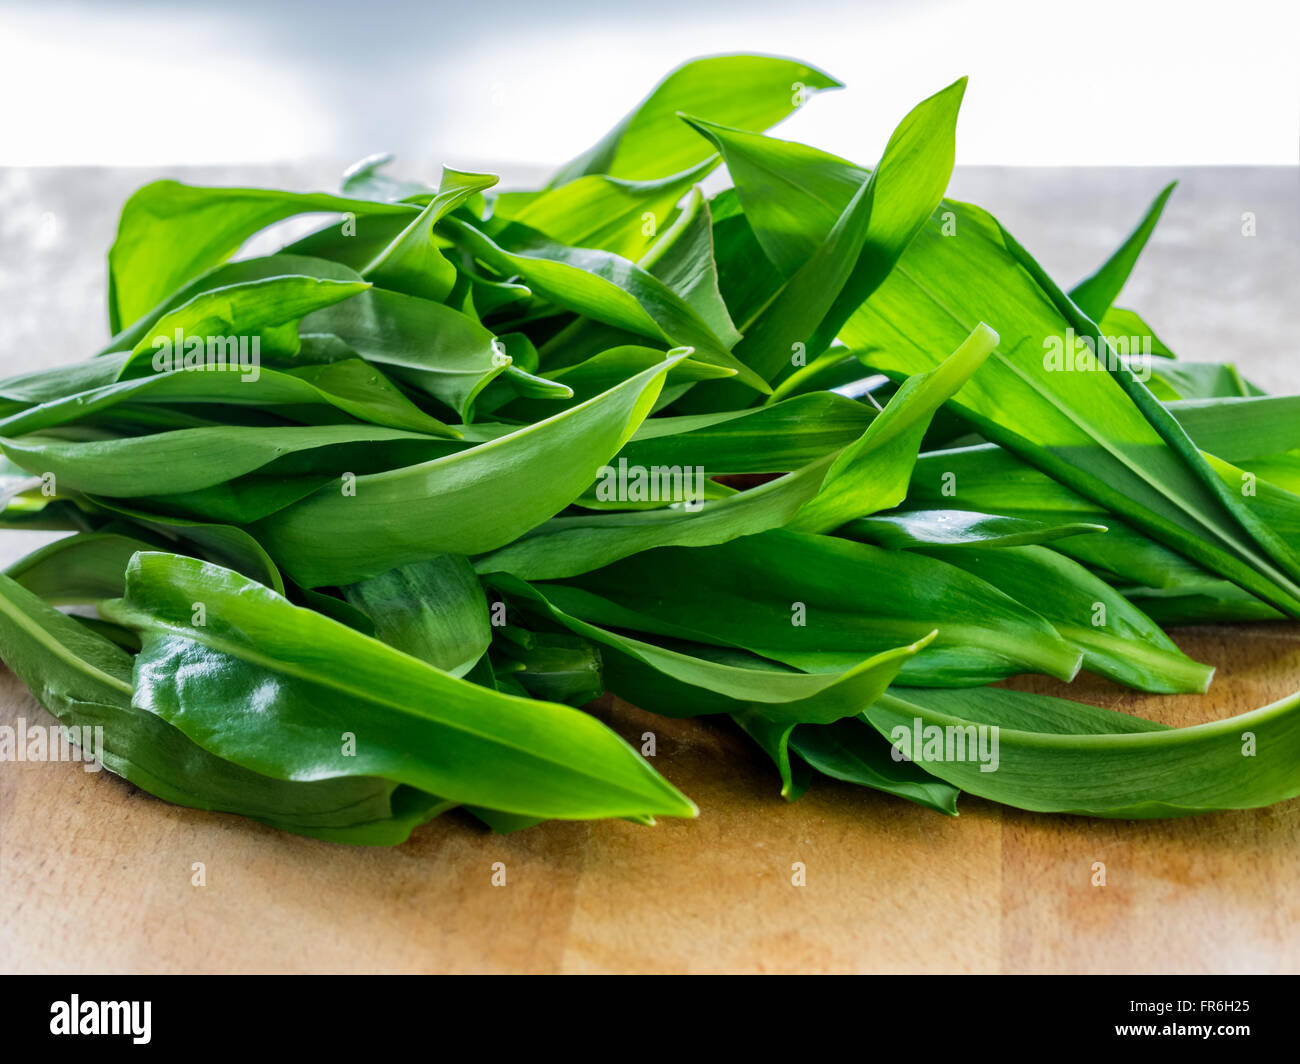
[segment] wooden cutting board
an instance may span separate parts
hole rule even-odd
[[[458,814],[446,815],[394,850],[352,849],[284,835],[241,819],[169,807],[105,773],[89,775],[73,764],[0,765],[0,969],[21,972],[857,972],[1297,972],[1300,964],[1300,799],[1263,810],[1168,821],[1118,822],[1027,814],[963,796],[956,820],[858,787],[823,780],[795,805],[781,800],[774,772],[746,739],[721,722],[661,720],[609,699],[604,719],[630,740],[657,733],[657,767],[700,804],[700,819],[645,828],[626,823],[549,824],[512,836],[492,836]],[[1270,390],[1296,390],[1294,281],[1300,250],[1294,171],[1239,168],[1221,171],[958,171],[952,194],[987,205],[1061,278],[1081,277],[1115,246],[1162,182],[1177,175],[1183,183],[1126,294],[1185,358],[1233,358]],[[0,196],[17,235],[0,248],[4,304],[23,313],[0,314],[0,350],[67,362],[95,348],[102,332],[103,257],[123,195],[153,174],[112,171],[0,171]],[[1069,694],[1179,726],[1233,715],[1300,690],[1300,625],[1276,624],[1175,632],[1186,652],[1219,668],[1210,695],[1152,698],[1084,677]],[[298,170],[176,173],[196,182],[329,187],[334,173]],[[0,724],[47,719],[12,675],[0,669]],[[1259,238],[1243,241],[1238,219],[1247,208],[1259,215]],[[37,544],[5,536],[6,561]],[[1032,679],[1029,689],[1065,694],[1062,685]],[[806,868],[806,886],[791,885],[796,861]],[[1095,863],[1105,864],[1106,886],[1093,886]],[[492,885],[496,864],[505,866],[505,886]],[[193,886],[196,862],[204,867],[206,886]]]
[[[664,720],[610,699],[604,718],[629,740],[657,733],[657,767],[698,802],[702,815],[694,822],[547,824],[512,836],[492,836],[457,813],[433,822],[396,849],[355,849],[285,835],[235,817],[169,807],[107,773],[88,774],[75,764],[5,764],[0,775],[0,963],[6,971],[35,972],[1300,972],[1300,799],[1262,810],[1167,821],[1101,821],[1027,814],[964,796],[956,819],[856,787],[823,780],[794,805],[780,799],[775,774],[743,736],[721,722]],[[1300,626],[1280,624],[1175,632],[1183,649],[1220,669],[1212,695],[1150,698],[1086,678],[1073,694],[1179,726],[1242,712],[1300,689]],[[0,674],[0,723],[46,718],[10,673]],[[1060,694],[1062,685],[1034,680],[1031,689]],[[806,868],[806,886],[791,884],[796,861]],[[1093,886],[1095,862],[1105,864],[1106,886]],[[193,886],[195,862],[204,865],[206,886]],[[505,885],[492,885],[504,865]]]

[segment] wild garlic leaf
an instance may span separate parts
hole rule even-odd
[[[980,762],[935,759],[913,745],[915,764],[967,792],[1024,809],[1130,819],[1177,816],[1227,809],[1255,808],[1300,795],[1300,695],[1294,695],[1247,713],[1210,723],[1185,728],[1074,734],[1028,729],[1018,722],[999,728],[997,771],[982,771]],[[966,727],[976,722],[963,715],[971,703],[967,692],[889,692],[863,715],[887,739],[898,729]],[[977,723],[998,724],[1000,713],[994,710]]]
[[[529,816],[565,818],[653,814],[693,816],[695,808],[625,743],[593,718],[567,707],[500,694],[462,680],[307,609],[294,606],[273,591],[220,567],[170,554],[139,553],[127,571],[125,598],[100,607],[106,618],[140,631],[143,647],[136,660],[134,704],[168,721],[202,746],[253,771],[279,779],[305,781],[374,776],[464,802]],[[195,624],[195,602],[204,604],[204,624]]]
[[[679,123],[678,113],[684,111],[739,128],[761,131],[780,121],[818,91],[842,87],[840,82],[816,68],[786,58],[752,55],[723,55],[691,60],[671,72],[599,142],[562,168],[551,181],[552,188],[587,174],[607,174],[622,178],[647,180],[679,172],[707,158],[710,150]]]
[[[109,303],[110,331],[115,334],[152,309],[182,285],[231,257],[249,237],[275,222],[302,213],[339,213],[414,216],[416,208],[318,193],[300,193],[254,188],[204,188],[166,180],[153,182],[136,191],[124,205],[115,241],[109,253]]]
[[[495,175],[471,173],[444,167],[438,192],[404,230],[359,273],[369,281],[383,288],[437,302],[446,301],[456,283],[457,274],[454,266],[434,243],[433,228],[445,216],[463,204],[472,196],[495,184],[498,179]]]
[[[1075,676],[1084,656],[1046,620],[988,583],[938,559],[901,551],[888,551],[838,538],[774,530],[709,547],[662,549],[638,555],[565,582],[577,592],[549,592],[563,608],[591,622],[743,649],[793,667],[814,671],[840,669],[887,648],[912,643],[938,628],[938,636],[901,668],[900,683],[968,687],[1025,671],[1040,671],[1067,681]]]
[[[719,159],[715,155],[678,173],[643,182],[595,174],[579,177],[566,184],[536,192],[504,192],[494,200],[493,219],[520,222],[563,244],[607,251],[637,262],[652,246],[658,233],[673,223],[673,211],[684,195],[718,165]]]
[[[902,510],[858,519],[838,529],[837,534],[892,549],[1007,547],[1047,543],[1058,539],[1108,531],[1105,525],[1085,522],[1057,522],[952,509]]]
[[[237,342],[240,337],[257,337],[259,358],[263,346],[270,353],[294,355],[299,344],[295,323],[310,312],[343,301],[366,290],[365,282],[339,281],[310,277],[278,276],[201,291],[189,301],[163,314],[151,329],[142,336],[120,366],[119,379],[159,370],[159,357],[166,355],[165,369],[187,364],[183,359],[192,355],[196,365],[205,365],[219,354],[229,362],[237,349],[241,365],[249,346]]]
[[[107,768],[157,797],[185,806],[239,813],[285,830],[363,844],[393,844],[403,840],[414,825],[441,811],[439,800],[411,792],[398,797],[394,785],[380,779],[361,777],[298,783],[273,779],[225,761],[199,746],[161,718],[132,704],[131,656],[48,605],[6,576],[0,576],[0,641],[4,661],[52,714],[70,729],[102,728],[102,761]]]
[[[1144,533],[1274,603],[1300,612],[1300,588],[1241,526],[1238,511],[1204,481],[1187,454],[1174,449],[1148,419],[1154,410],[1139,407],[1118,374],[1095,369],[1053,370],[1052,343],[1066,343],[1071,325],[1014,251],[996,222],[979,209],[948,203],[955,220],[955,235],[945,236],[938,218],[918,236],[885,284],[850,319],[842,333],[870,366],[892,372],[915,372],[935,363],[932,352],[978,319],[994,323],[1003,339],[979,376],[955,399],[956,408],[984,434],[1105,508],[1125,517]],[[1001,413],[1012,407],[1020,413],[1013,425]]]
[[[381,367],[385,373],[437,399],[467,421],[471,419],[476,396],[509,365],[509,356],[498,346],[495,335],[476,320],[440,302],[373,287],[355,298],[309,313],[301,322],[300,334],[332,336],[343,344],[343,358],[358,356]]]
[[[1172,181],[1158,194],[1137,226],[1114,253],[1092,274],[1071,289],[1069,294],[1085,315],[1096,321],[1101,321],[1121,292],[1139,257],[1150,238],[1177,183]]]
[[[988,353],[989,334],[978,331],[935,371],[916,378],[912,386],[896,395],[887,410],[870,422],[859,439],[766,484],[695,507],[555,518],[475,563],[479,573],[508,572],[526,579],[552,579],[576,575],[656,547],[713,545],[796,522],[807,529],[823,529],[897,504],[903,497],[922,434],[938,406],[967,380]]]
[[[457,438],[463,434],[421,410],[374,366],[354,357],[330,363],[308,365],[282,371],[259,366],[255,375],[237,364],[191,372],[181,369],[123,380],[47,401],[0,418],[0,435],[19,436],[79,420],[123,402],[164,404],[220,403],[273,407],[284,413],[286,407],[330,405],[363,422],[441,437]]]
[[[440,459],[355,479],[354,494],[343,495],[339,487],[328,488],[283,510],[257,526],[255,532],[295,581],[307,587],[351,583],[436,553],[479,555],[509,542],[554,515],[583,493],[648,413],[675,358],[669,358],[596,397],[548,419]]]
[[[1078,563],[1044,546],[1030,545],[983,549],[931,549],[937,557],[984,580],[1048,620],[1059,634],[1084,652],[1083,668],[1136,689],[1160,693],[1207,692],[1215,668],[1193,661],[1142,611]]]
[[[454,217],[443,223],[450,236],[472,254],[505,275],[519,275],[533,292],[557,305],[605,323],[674,346],[693,346],[696,357],[736,371],[738,380],[759,391],[769,390],[761,378],[729,352],[738,336],[715,334],[711,326],[688,304],[652,274],[632,262],[609,253],[557,244],[515,222],[489,235]]]
[[[453,676],[462,677],[469,673],[487,650],[492,640],[487,601],[482,586],[465,556],[446,554],[401,566],[342,588],[345,599],[373,621],[375,637],[403,652],[434,665]]]
[[[0,448],[13,462],[36,473],[52,473],[63,488],[87,493],[122,498],[191,491],[214,486],[263,467],[280,458],[300,452],[359,444],[366,445],[405,440],[434,453],[450,446],[445,442],[417,433],[359,424],[260,428],[221,426],[178,430],[150,435],[70,442],[35,433],[16,439],[0,439]]]
[[[548,585],[532,586],[503,573],[490,579],[493,587],[540,611],[572,632],[606,647],[607,665],[620,678],[650,669],[661,673],[660,684],[698,688],[717,696],[715,712],[753,711],[772,721],[792,723],[810,722],[827,723],[859,712],[887,687],[904,663],[932,640],[933,631],[908,642],[863,655],[839,669],[813,673],[791,671],[771,662],[718,661],[661,646],[588,623],[558,607],[547,596],[555,592]],[[690,696],[680,701],[681,710],[667,715],[692,716]],[[623,689],[632,693],[635,685]]]
[[[646,467],[703,466],[708,475],[754,473],[789,472],[841,449],[860,438],[877,413],[874,408],[828,392],[815,392],[768,406],[709,414],[657,417],[644,422],[620,453],[629,463]]]

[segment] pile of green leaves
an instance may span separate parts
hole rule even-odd
[[[127,200],[109,259],[110,342],[88,361],[0,381],[5,527],[71,532],[0,575],[0,653],[41,704],[68,726],[103,725],[107,767],[158,797],[336,841],[391,845],[438,812],[460,806],[500,831],[555,818],[693,816],[696,807],[630,745],[581,707],[607,690],[660,715],[729,717],[769,754],[791,800],[820,772],[953,814],[960,790],[1023,808],[1116,817],[1167,816],[1265,805],[1300,794],[1300,695],[1223,722],[1177,730],[1096,706],[1005,690],[996,681],[1032,671],[1069,681],[1082,669],[1147,693],[1204,692],[1213,670],[1184,656],[1160,625],[1300,616],[1300,397],[1266,397],[1228,365],[1178,362],[1138,314],[1115,303],[1170,194],[1166,188],[1115,255],[1066,293],[988,212],[946,199],[964,79],[918,104],[869,169],[764,132],[835,79],[788,59],[729,55],[686,63],[544,188],[498,193],[494,176],[445,169],[437,186],[390,177],[379,157],[351,168],[338,195],[153,182]],[[916,726],[999,727],[997,771],[923,747],[899,761],[889,736]],[[163,339],[234,337],[259,346],[259,368],[156,364]],[[292,216],[324,214],[327,224],[266,257],[236,258],[248,238]],[[1117,351],[1110,336],[1134,337],[1152,358]],[[633,471],[622,491],[605,491],[615,470]],[[654,491],[626,487],[655,470]]]

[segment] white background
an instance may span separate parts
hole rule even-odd
[[[1300,117],[1300,5],[1293,0],[1167,3],[1121,0],[1058,3],[1045,0],[816,2],[737,0],[527,0],[445,2],[233,0],[179,4],[154,0],[4,0],[0,5],[0,165],[86,164],[141,165],[339,160],[391,149],[410,160],[501,166],[560,163],[595,141],[671,67],[696,54],[751,50],[792,55],[832,72],[849,87],[821,97],[782,128],[784,133],[869,164],[877,156],[894,124],[914,103],[964,73],[971,77],[960,127],[958,163],[1018,165],[1296,164]]]

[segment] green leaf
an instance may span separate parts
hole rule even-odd
[[[795,801],[805,793],[811,784],[813,776],[810,766],[790,750],[790,736],[799,725],[789,722],[771,720],[754,711],[743,711],[733,714],[733,719],[759,746],[770,757],[777,768],[782,781],[781,794],[787,801]]]
[[[471,197],[499,181],[495,175],[464,172],[444,167],[438,192],[401,233],[360,272],[369,281],[383,288],[441,303],[446,301],[456,283],[456,269],[434,243],[433,228],[445,216],[466,202]]]
[[[394,179],[379,171],[393,161],[393,153],[375,153],[360,160],[348,167],[342,176],[341,191],[345,195],[385,202],[411,201],[432,198],[437,190],[421,182]]]
[[[1164,586],[1183,575],[1206,576],[1206,571],[1183,556],[1154,541],[1120,519],[997,446],[987,445],[929,452],[918,457],[909,489],[908,504],[913,507],[960,507],[968,511],[999,514],[1048,524],[1076,522],[1105,525],[1106,534],[1064,538],[1053,543],[1056,549],[1092,567],[1102,569],[1130,582]]]
[[[156,715],[132,706],[131,659],[126,652],[54,609],[6,576],[0,576],[0,655],[41,704],[70,729],[102,728],[102,762],[109,770],[164,800],[195,808],[240,813],[284,830],[358,844],[396,844],[404,840],[412,828],[447,807],[436,798],[368,776],[304,782],[288,782],[257,774],[213,755]]]
[[[858,440],[835,456],[819,494],[804,505],[788,527],[813,532],[828,532],[852,519],[895,506],[904,500],[910,475],[923,438],[936,411],[968,382],[996,347],[998,335],[982,323],[934,370],[909,378]]]
[[[140,374],[151,361],[155,373],[179,366],[183,358],[186,367],[233,361],[237,350],[240,365],[259,361],[263,344],[272,352],[293,355],[298,349],[298,336],[292,325],[311,312],[335,304],[366,290],[365,282],[340,281],[297,276],[280,276],[205,290],[186,303],[164,313],[152,329],[144,334],[121,365],[119,379]],[[238,341],[241,336],[254,336],[258,342],[257,347]]]
[[[693,687],[721,696],[712,712],[755,712],[776,723],[828,723],[859,712],[883,692],[905,662],[932,641],[933,630],[906,644],[889,646],[874,653],[859,655],[839,670],[816,673],[794,672],[768,661],[718,661],[677,651],[593,625],[565,611],[549,598],[562,590],[549,585],[531,586],[505,573],[490,578],[491,584],[515,599],[542,611],[545,616],[585,638],[603,645],[627,668],[639,666],[659,672],[671,685]],[[683,699],[672,716],[694,716],[689,699]],[[620,692],[634,697],[634,688]]]
[[[789,59],[752,55],[723,55],[692,60],[669,73],[634,110],[622,119],[602,140],[562,168],[551,181],[552,188],[587,174],[609,174],[616,177],[647,180],[679,172],[705,159],[710,151],[677,119],[678,111],[688,111],[720,123],[751,130],[765,129],[789,115],[813,92],[841,87],[841,83],[813,67]]]
[[[460,431],[446,425],[419,409],[374,366],[354,358],[280,371],[261,366],[249,373],[237,365],[206,368],[201,371],[178,370],[120,381],[46,401],[0,419],[0,433],[13,437],[43,430],[83,418],[123,402],[160,404],[221,403],[282,408],[298,405],[315,406],[327,404],[362,421],[391,428],[444,437],[460,438]]]
[[[117,533],[80,533],[57,541],[30,553],[5,569],[5,575],[53,606],[94,603],[104,599],[120,597],[124,589],[124,573],[131,556],[138,551],[155,549],[156,545],[135,537]]]
[[[789,745],[810,767],[833,778],[861,785],[906,799],[953,816],[957,815],[956,800],[960,790],[930,775],[913,764],[891,759],[891,746],[856,719],[848,719],[826,726],[801,725],[793,730]]]
[[[670,222],[674,207],[691,188],[719,164],[716,155],[678,173],[646,181],[636,181],[596,174],[579,177],[563,185],[534,193],[504,193],[496,198],[492,218],[520,222],[554,240],[571,246],[604,250],[634,261],[639,260],[650,248],[660,227]]]
[[[792,345],[799,343],[813,356],[830,346],[844,321],[881,283],[940,201],[952,171],[956,119],[966,82],[964,78],[919,104],[896,128],[875,171],[863,180],[861,171],[846,164],[829,166],[808,149],[701,123],[695,125],[719,146],[736,181],[737,192],[764,250],[788,278],[778,293],[740,327],[745,336],[735,353],[771,382],[789,370]],[[800,174],[811,171],[837,182],[839,187],[827,193],[833,206],[813,195],[791,195],[788,168],[793,159]]]
[[[368,425],[323,425],[264,428],[237,426],[186,429],[143,436],[69,442],[33,433],[18,440],[0,439],[0,449],[15,463],[36,474],[53,473],[60,488],[122,498],[192,491],[216,485],[258,469],[285,456],[355,444],[365,445],[409,441],[418,448],[435,454],[451,445],[420,434]]]
[[[375,637],[407,654],[425,661],[454,676],[464,677],[482,657],[492,640],[486,596],[466,557],[446,554],[402,566],[343,588],[346,600],[373,621]]]
[[[891,549],[1005,547],[1044,543],[1062,538],[1106,531],[1106,526],[1087,522],[1048,521],[950,509],[900,511],[858,519],[840,528],[838,534]]]
[[[135,666],[135,704],[163,718],[200,744],[247,768],[275,778],[302,781],[377,776],[465,802],[528,816],[571,818],[657,814],[692,817],[695,807],[621,740],[593,718],[563,706],[504,695],[457,678],[312,611],[295,606],[268,589],[221,568],[173,555],[141,552],[128,569],[126,597],[101,609],[110,620],[139,629],[144,644]],[[205,607],[204,624],[194,624],[195,602]],[[348,754],[348,733],[355,737],[355,750]]]
[[[88,506],[124,520],[146,532],[177,553],[192,554],[230,569],[283,593],[284,583],[278,568],[260,544],[247,532],[231,525],[137,510],[103,498],[86,501]]]
[[[1154,394],[1163,401],[1198,400],[1258,396],[1265,393],[1242,377],[1236,366],[1230,363],[1154,362],[1149,386]],[[1104,321],[1100,327],[1105,331],[1106,325]]]
[[[762,379],[729,352],[737,336],[718,336],[696,311],[655,276],[627,260],[606,252],[562,246],[515,222],[495,233],[495,239],[454,217],[443,222],[450,235],[476,257],[505,275],[518,275],[537,294],[562,307],[616,327],[675,346],[694,346],[697,358],[737,371],[737,380],[763,392],[768,390]]]
[[[913,748],[914,761],[926,771],[970,793],[1024,809],[1132,819],[1175,816],[1269,805],[1300,794],[1300,695],[1293,695],[1257,710],[1220,721],[1179,729],[1133,730],[1063,734],[1054,729],[1027,729],[1018,721],[999,729],[997,770],[983,772],[979,763],[931,757]],[[921,727],[964,728],[976,722],[966,715],[970,692],[888,693],[864,715],[887,738]],[[996,711],[981,723],[999,723]]]
[[[506,628],[494,651],[498,655],[497,670],[506,672],[534,698],[580,706],[601,696],[605,690],[602,668],[602,657],[597,646],[589,640],[565,633],[527,632],[527,639],[518,639],[524,630]]]
[[[708,475],[791,471],[839,450],[861,437],[877,413],[873,408],[828,392],[815,392],[762,407],[708,414],[653,418],[643,423],[620,454],[631,464],[645,466],[703,466]]]
[[[1249,510],[1230,500],[1225,489],[1210,485],[1208,472],[1171,416],[1162,417],[1151,394],[1122,370],[1113,374],[1096,369],[1053,370],[1053,344],[1064,344],[1068,329],[1092,337],[1096,330],[1082,319],[1072,324],[1042,285],[1050,283],[991,217],[975,208],[948,202],[957,229],[948,237],[935,222],[916,239],[887,281],[851,318],[842,333],[870,366],[893,373],[912,373],[934,364],[934,351],[979,320],[993,322],[1004,339],[982,370],[953,401],[958,411],[985,435],[1112,512],[1123,516],[1140,531],[1281,607],[1300,614],[1300,592],[1280,551],[1253,523],[1248,535]],[[1019,412],[1013,424],[1004,415],[1010,408]]]
[[[1070,297],[1087,317],[1100,322],[1122,290],[1142,251],[1145,247],[1177,183],[1173,181],[1158,194],[1137,226],[1108,260],[1092,274],[1070,290]]]
[[[735,209],[743,214],[761,251],[784,279],[792,276],[813,257],[840,220],[848,204],[871,179],[871,171],[806,145],[733,128],[687,115],[683,119],[721,153],[734,183]],[[723,219],[731,212],[729,206],[716,213]]]
[[[116,333],[146,313],[184,283],[232,256],[246,239],[271,224],[297,214],[318,212],[366,214],[414,215],[413,207],[385,204],[318,193],[298,193],[252,188],[203,188],[166,180],[145,185],[129,198],[123,209],[115,242],[109,252],[109,301],[110,331]]]
[[[478,554],[503,546],[564,508],[588,487],[648,413],[674,360],[670,358],[595,398],[555,416],[467,450],[421,464],[356,478],[355,495],[343,496],[337,488],[325,489],[262,522],[257,534],[293,579],[304,586],[350,583],[437,553]]]
[[[1285,620],[1285,615],[1243,591],[1231,582],[1208,579],[1198,582],[1180,582],[1168,587],[1159,588],[1124,586],[1120,588],[1122,594],[1141,609],[1157,623],[1163,626]]]
[[[1176,356],[1145,321],[1135,311],[1111,306],[1098,323],[1101,330],[1107,337],[1129,336],[1129,350],[1145,352],[1149,349],[1151,354],[1165,360],[1173,360]],[[1153,380],[1159,378],[1169,367],[1156,362],[1153,366]]]
[[[1171,402],[1167,407],[1199,448],[1229,462],[1263,458],[1300,448],[1300,396],[1241,397],[1231,396]]]
[[[720,291],[714,254],[712,218],[708,203],[696,187],[671,227],[661,233],[654,243],[639,260],[638,264],[660,280],[693,309],[716,336],[726,338],[739,337]]]
[[[764,485],[692,508],[556,518],[476,563],[479,573],[506,571],[527,579],[552,579],[582,574],[641,551],[670,546],[707,546],[795,522],[808,529],[823,529],[898,503],[903,497],[922,433],[934,411],[969,377],[988,352],[989,334],[978,331],[935,371],[909,382],[855,442]]]
[[[342,341],[347,357],[355,353],[380,366],[402,381],[438,399],[469,421],[477,395],[510,364],[509,357],[496,346],[494,334],[473,318],[439,302],[374,287],[359,296],[309,315],[301,324],[302,335],[331,335]]]
[[[530,420],[537,420],[592,398],[645,370],[662,362],[667,354],[689,356],[691,349],[679,348],[670,352],[638,345],[619,345],[605,350],[578,364],[551,371],[546,379],[567,393],[561,398],[530,402],[526,405],[516,404],[503,409],[505,415],[517,414]],[[672,365],[666,377],[666,384],[726,378],[734,375],[731,370],[683,356]],[[655,424],[664,419],[644,422],[642,427]]]
[[[889,551],[837,538],[774,530],[709,547],[663,549],[644,553],[574,579],[547,592],[560,607],[592,623],[739,648],[800,669],[842,669],[880,651],[919,640],[938,628],[936,639],[902,667],[900,683],[967,687],[1024,671],[1041,671],[1069,681],[1082,663],[1082,654],[1036,613],[984,581],[938,559],[907,552]]]
[[[365,283],[359,273],[345,265],[324,258],[282,253],[223,263],[208,269],[174,292],[117,334],[96,354],[99,358],[119,352],[129,352],[144,340],[155,335],[158,322],[167,314],[191,302],[200,295],[220,288],[237,288],[251,283],[278,278],[312,278],[323,281]]]
[[[1084,651],[1083,668],[1136,689],[1162,693],[1205,693],[1215,670],[1184,655],[1154,622],[1112,588],[1077,563],[1046,547],[1032,545],[989,549],[938,550],[935,555],[984,580],[1048,620],[1059,634]]]

